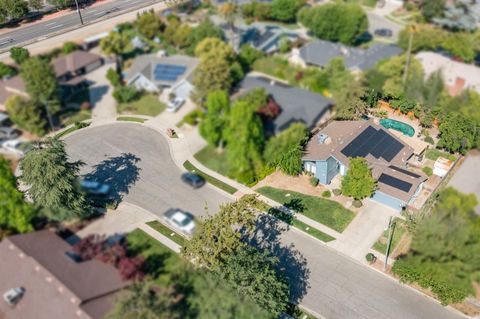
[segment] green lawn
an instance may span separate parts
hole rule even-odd
[[[354,218],[355,214],[351,211],[345,208],[340,204],[334,201],[314,196],[305,195],[300,193],[269,187],[263,187],[257,190],[259,193],[276,201],[306,216],[339,232],[342,232]],[[290,196],[285,196],[290,193]]]
[[[137,229],[127,235],[126,238],[128,246],[128,253],[134,256],[140,255],[144,257],[146,262],[146,274],[152,276],[159,283],[166,283],[169,273],[176,269],[182,261],[181,257],[171,250],[141,230]]]
[[[295,227],[318,239],[324,242],[328,242],[334,240],[335,240],[335,238],[313,227],[308,225],[297,219],[293,219],[292,224]]]
[[[166,237],[170,239],[179,245],[183,247],[184,246],[187,239],[185,237],[158,221],[151,221],[153,222],[148,222],[147,225],[151,227]]]
[[[159,114],[165,110],[166,105],[159,100],[157,95],[151,94],[146,94],[136,101],[129,103],[120,103],[117,108],[119,114],[131,114],[140,115],[155,116]]]
[[[70,109],[66,109],[61,111],[58,115],[60,122],[62,126],[68,126],[77,122],[80,122],[86,120],[91,119],[91,110]]]
[[[144,123],[145,121],[145,119],[135,117],[121,116],[119,117],[117,117],[117,121],[127,121],[131,122]]]
[[[189,171],[194,172],[201,176],[209,183],[225,191],[230,194],[234,194],[237,190],[237,189],[203,172],[199,170],[188,161],[187,161],[182,165]]]
[[[425,155],[426,158],[434,161],[438,159],[439,157],[443,157],[453,161],[456,160],[456,156],[452,154],[438,150],[439,149],[427,149]]]
[[[394,218],[395,226],[393,232],[392,242],[391,246],[390,253],[395,249],[399,242],[405,231],[404,221],[398,218]],[[374,244],[372,248],[377,251],[383,254],[385,254],[388,241],[388,230],[386,230],[382,235]]]
[[[220,154],[215,147],[207,146],[194,155],[197,160],[207,167],[221,174],[221,175],[228,176],[229,169],[228,162],[226,156],[226,151]]]

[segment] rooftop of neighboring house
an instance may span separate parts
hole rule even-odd
[[[422,51],[416,54],[415,58],[422,64],[426,77],[440,70],[445,83],[451,95],[456,95],[465,89],[470,88],[480,93],[480,68],[472,64],[468,64],[456,61],[439,53]]]
[[[267,123],[266,129],[276,134],[287,128],[293,123],[304,123],[308,128],[312,128],[330,108],[334,102],[320,94],[311,92],[300,88],[291,86],[272,79],[257,73],[251,73],[244,78],[240,85],[240,95],[257,88],[262,88],[266,90],[267,94],[271,96],[281,108],[281,113],[270,124],[271,128]]]
[[[303,159],[308,161],[325,160],[332,156],[341,163],[348,167],[350,157],[362,157],[366,159],[371,167],[373,176],[378,180],[378,190],[407,202],[411,198],[420,183],[426,180],[425,176],[413,173],[405,169],[408,160],[414,153],[414,149],[379,125],[375,124],[373,120],[363,120],[359,121],[334,121],[330,123],[309,141]]]
[[[53,232],[45,230],[26,234],[7,237],[0,244],[0,292],[3,294],[13,288],[23,287],[26,291],[16,305],[12,306],[0,299],[0,313],[5,319],[16,318],[57,319],[64,318],[99,319],[112,309],[114,298],[117,292],[128,285],[128,282],[123,281],[117,269],[110,265],[97,260],[77,262],[69,254],[72,250],[71,246]]]
[[[131,84],[141,76],[142,76],[158,87],[165,86],[171,87],[185,79],[189,80],[192,73],[200,61],[196,58],[183,55],[177,55],[167,56],[160,54],[147,54],[136,57],[132,65],[125,73],[125,77],[127,84]]]
[[[323,40],[316,40],[301,47],[299,53],[302,59],[308,64],[324,67],[333,59],[337,57],[343,57],[345,61],[345,65],[348,69],[355,70],[359,70],[363,71],[371,68],[382,60],[399,55],[404,51],[400,47],[390,44],[384,44],[378,43],[374,44],[367,49],[363,49],[346,46],[342,44]]]

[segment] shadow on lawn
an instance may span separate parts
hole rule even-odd
[[[140,158],[133,154],[129,153],[122,153],[120,156],[109,158],[94,166],[93,171],[83,176],[85,179],[98,182],[104,184],[110,185],[110,192],[109,199],[114,203],[118,204],[129,191],[130,187],[135,184],[139,177],[140,168],[136,165],[140,160]]]
[[[290,285],[290,302],[296,304],[300,302],[307,291],[309,287],[308,282],[310,275],[310,271],[307,266],[306,258],[297,250],[293,244],[286,245],[281,242],[281,237],[282,233],[288,230],[289,226],[275,218],[265,214],[259,216],[255,233],[249,241],[253,245],[257,247],[261,250],[266,251],[275,256],[279,259],[279,271],[283,274]]]

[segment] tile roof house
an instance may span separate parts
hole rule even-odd
[[[0,291],[2,295],[13,288],[24,288],[24,294],[14,306],[9,304],[4,300],[0,300],[0,318],[5,319],[29,318],[42,319],[62,319],[66,318],[95,319],[103,318],[112,308],[117,292],[126,287],[129,283],[122,280],[118,270],[112,266],[95,259],[89,261],[77,262],[70,256],[71,246],[51,231],[46,230],[25,234],[12,236],[4,238],[0,245]]]
[[[299,49],[294,49],[289,59],[291,63],[305,67],[309,65],[324,67],[333,59],[339,57],[344,58],[346,68],[352,71],[364,71],[370,69],[382,60],[390,58],[401,54],[403,50],[397,46],[389,44],[375,44],[367,49],[363,49],[346,46],[340,43],[336,43],[323,40],[318,40],[306,44]]]
[[[72,92],[81,86],[85,79],[83,75],[90,72],[99,67],[103,64],[103,59],[101,56],[85,51],[78,50],[71,53],[54,59],[51,63],[60,86],[64,93],[67,94]],[[25,84],[21,76],[18,75],[11,78],[0,80],[0,110],[4,109],[5,102],[11,95],[20,95],[28,97],[28,94],[26,93]]]
[[[319,124],[324,122],[329,119],[331,106],[333,105],[333,101],[317,93],[314,93],[300,88],[291,86],[272,79],[266,76],[256,73],[251,73],[244,78],[239,87],[239,94],[243,94],[256,88],[261,88],[265,89],[266,93],[273,98],[280,107],[281,113],[272,121],[265,124],[266,132],[272,134],[276,134],[286,129],[293,123],[301,123],[305,124],[307,128],[312,129]]]
[[[399,211],[414,200],[420,192],[427,177],[407,171],[407,163],[414,153],[414,150],[388,131],[371,120],[361,121],[334,121],[330,123],[309,141],[303,159],[305,170],[314,174],[322,184],[329,184],[336,175],[344,176],[348,169],[350,158],[355,157],[362,157],[366,159],[372,170],[372,175],[378,180],[377,189],[372,198]]]
[[[453,60],[438,53],[432,52],[419,52],[414,57],[421,63],[427,77],[436,72],[440,71],[449,93],[453,96],[457,95],[466,89],[470,89],[474,90],[478,93],[480,93],[480,68],[472,64],[468,64],[456,61]]]
[[[140,90],[144,90],[150,92],[159,92],[165,88],[171,88],[174,93],[180,97],[187,98],[193,89],[192,81],[193,73],[199,62],[197,58],[181,55],[166,56],[161,53],[157,54],[153,54],[141,55],[136,58],[130,68],[125,72],[124,77],[127,85],[132,85],[136,87]]]

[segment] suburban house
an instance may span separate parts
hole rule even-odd
[[[336,43],[323,40],[317,40],[304,45],[300,49],[294,48],[289,58],[290,63],[304,67],[311,65],[321,67],[325,67],[333,59],[339,57],[343,57],[346,68],[354,72],[358,72],[367,70],[375,66],[378,62],[401,54],[403,51],[400,47],[389,44],[382,44],[378,43],[373,45],[367,49],[363,49],[346,46],[340,43]]]
[[[82,88],[87,84],[83,75],[88,73],[99,67],[103,64],[103,59],[101,56],[88,52],[78,50],[71,53],[54,59],[51,63],[60,86],[61,93],[63,96],[67,96]],[[20,75],[15,76],[7,79],[0,80],[0,110],[4,110],[6,100],[13,95],[18,95],[28,97],[26,90],[24,81]]]
[[[119,291],[127,286],[129,282],[123,281],[117,269],[110,265],[95,259],[94,260],[77,262],[71,252],[72,247],[55,233],[47,230],[25,234],[12,236],[4,238],[0,245],[0,290],[3,297],[0,301],[0,318],[5,319],[31,318],[40,319],[62,319],[66,318],[95,319],[103,318],[112,308],[114,299]],[[8,302],[6,295],[10,296],[14,302]]]
[[[436,72],[441,72],[442,77],[450,95],[454,96],[457,95],[466,89],[474,90],[478,93],[480,93],[480,68],[472,64],[468,64],[456,61],[450,58],[435,52],[428,52],[424,51],[416,54],[415,57],[421,64],[427,77]]]
[[[271,121],[265,123],[265,129],[268,134],[277,134],[286,129],[293,123],[302,123],[311,130],[320,124],[326,122],[330,117],[330,112],[333,101],[320,94],[311,92],[300,88],[291,86],[274,79],[255,73],[246,76],[240,84],[239,93],[242,95],[256,88],[263,88],[270,97],[279,105],[281,110],[280,114]]]
[[[141,55],[136,58],[130,68],[125,72],[124,77],[127,85],[133,85],[138,89],[150,92],[159,93],[164,89],[171,89],[176,96],[184,98],[188,98],[193,88],[192,79],[194,70],[200,61],[196,58],[180,55],[166,56],[164,52],[160,52],[156,54]]]
[[[309,141],[303,160],[305,170],[318,178],[321,184],[330,184],[334,177],[346,175],[351,157],[362,157],[366,159],[371,167],[373,176],[378,180],[377,189],[372,198],[399,211],[405,207],[417,197],[423,187],[426,177],[407,170],[407,165],[414,152],[414,150],[373,120],[364,120],[360,121],[334,121],[330,123]]]
[[[259,23],[255,23],[246,29],[242,30],[240,40],[238,44],[237,51],[239,50],[242,45],[249,44],[254,48],[267,54],[271,54],[279,51],[282,41],[296,42],[299,38],[298,33],[288,29],[275,25],[271,25]]]

